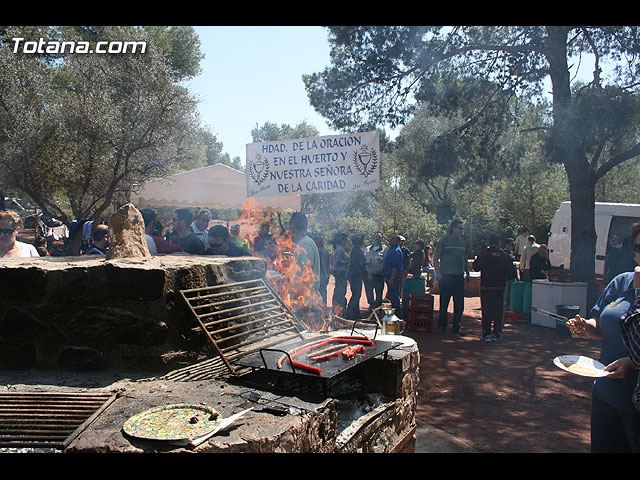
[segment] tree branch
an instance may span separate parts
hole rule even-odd
[[[640,155],[640,144],[637,144],[625,152],[610,158],[610,159],[598,168],[595,172],[595,180],[599,179],[603,176],[614,167],[625,161],[629,160],[635,157]]]
[[[599,65],[600,59],[600,55],[598,50],[588,30],[588,29],[584,28],[580,28],[591,48],[595,58],[594,65],[594,76],[592,84],[598,87],[601,87],[600,77],[601,69]]]

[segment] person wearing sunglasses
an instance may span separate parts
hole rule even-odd
[[[16,239],[18,233],[22,226],[22,220],[16,212],[10,211],[0,211],[0,258],[25,257],[38,257],[40,256],[34,245],[21,242]]]
[[[586,319],[577,315],[566,323],[574,338],[603,339],[599,361],[605,365],[606,376],[595,378],[592,389],[591,432],[591,449],[592,453],[640,452],[640,412],[634,407],[633,396],[638,379],[638,367],[634,364],[624,343],[621,325],[621,321],[629,310],[640,301],[640,278],[632,271],[619,274],[609,283],[591,310],[590,317]],[[635,260],[640,265],[640,221],[633,225],[631,233],[631,246],[635,254]]]
[[[231,237],[228,229],[223,225],[215,225],[208,229],[207,233],[209,248],[203,252],[203,255],[223,255],[231,257],[238,257],[247,255],[246,251],[236,245],[230,243]]]

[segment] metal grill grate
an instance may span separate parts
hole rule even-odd
[[[89,426],[92,421],[117,398],[117,394],[55,393],[0,393],[0,447],[25,448],[40,448],[63,449],[85,429]]]
[[[294,316],[265,281],[261,278],[258,279],[179,291],[196,318],[202,330],[228,369],[235,374],[239,369],[232,363],[247,355],[283,342],[301,334]]]

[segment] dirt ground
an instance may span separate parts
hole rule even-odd
[[[499,453],[588,453],[590,449],[590,412],[592,379],[571,374],[557,368],[552,361],[557,355],[572,354],[599,358],[600,341],[568,339],[554,329],[533,325],[525,318],[505,325],[503,341],[495,342],[480,342],[481,328],[480,298],[466,296],[462,335],[453,334],[450,327],[445,333],[405,331],[404,335],[414,338],[420,348],[420,383],[417,416],[418,432],[427,425],[436,428],[471,446],[476,452]],[[439,295],[434,295],[434,318],[439,314]],[[449,319],[454,307],[450,303]]]

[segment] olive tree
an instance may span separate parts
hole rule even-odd
[[[130,27],[101,27],[97,30],[63,28],[47,31],[25,27],[17,28],[9,27],[4,34],[5,48],[0,49],[0,167],[3,185],[23,191],[47,214],[68,222],[73,219],[98,219],[119,195],[125,196],[132,187],[148,179],[169,174],[182,164],[190,162],[196,153],[194,142],[197,132],[196,100],[176,80],[176,67],[145,29]],[[126,41],[147,42],[145,51],[109,54],[53,53],[30,53],[8,46],[12,38],[36,39],[45,37],[49,41],[62,39],[79,44],[84,41],[95,47],[96,37],[103,41]]]

